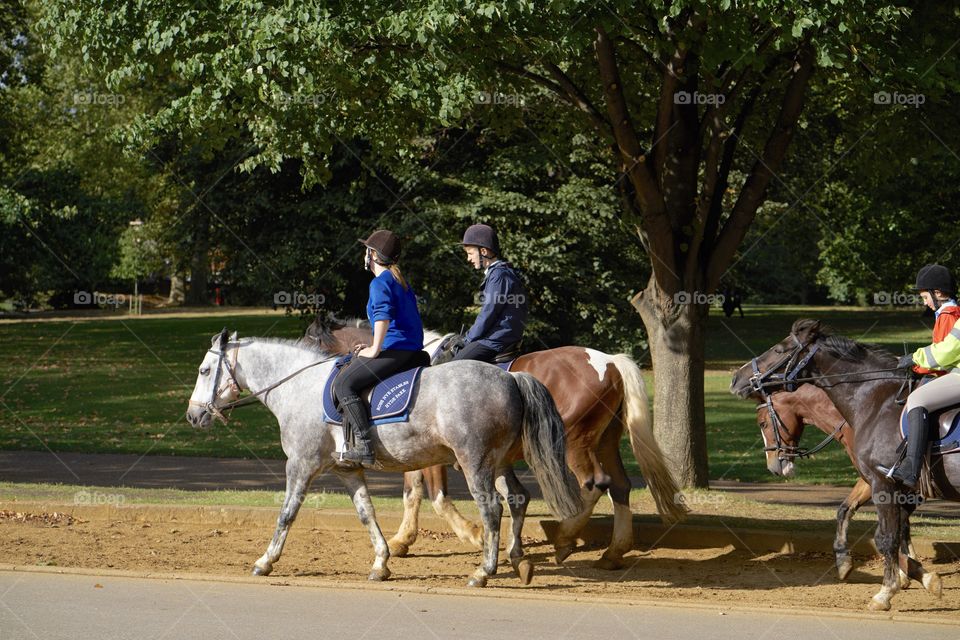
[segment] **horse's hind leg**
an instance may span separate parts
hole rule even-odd
[[[927,592],[938,598],[942,598],[942,582],[940,576],[935,572],[928,572],[916,558],[910,535],[910,526],[909,519],[913,512],[919,504],[920,499],[918,494],[900,494],[905,498],[910,498],[909,503],[903,506],[901,512],[901,528],[899,562],[900,584],[901,589],[906,589],[911,579],[919,581]]]
[[[614,510],[613,532],[610,544],[602,556],[593,564],[596,568],[604,570],[615,570],[621,568],[624,563],[623,556],[633,549],[633,517],[629,501],[631,484],[623,464],[618,445],[622,430],[611,425],[605,432],[598,449],[601,459],[611,478],[608,491]]]
[[[445,520],[460,540],[473,545],[479,549],[483,548],[483,532],[482,527],[464,517],[458,510],[448,495],[447,466],[437,466],[425,470],[425,478],[429,497],[435,512]]]
[[[292,458],[286,462],[286,489],[284,501],[279,515],[274,535],[264,555],[255,562],[252,575],[269,575],[273,569],[273,565],[280,557],[290,527],[296,518],[312,479],[318,468],[314,463],[309,463],[302,459]]]
[[[404,472],[403,504],[404,510],[401,524],[397,532],[388,542],[389,549],[392,556],[403,557],[407,555],[410,546],[416,542],[418,534],[418,523],[419,511],[423,495],[424,474],[422,470]]]
[[[861,477],[837,511],[837,526],[834,544],[835,562],[840,582],[846,580],[853,568],[853,561],[847,545],[849,524],[859,508],[871,497],[870,485]]]
[[[523,584],[529,585],[533,576],[533,562],[525,555],[522,545],[522,530],[530,494],[520,482],[512,468],[507,468],[496,480],[497,490],[507,503],[511,516],[511,537],[508,552],[512,566]]]
[[[554,539],[555,557],[556,564],[562,564],[576,548],[577,534],[585,527],[591,516],[596,504],[604,492],[595,486],[589,489],[584,487],[580,488],[583,510],[577,515],[560,522]]]
[[[374,507],[370,497],[362,470],[350,471],[334,471],[341,479],[351,497],[361,522],[367,527],[376,557],[370,573],[368,579],[374,581],[382,581],[388,579],[391,573],[387,565],[390,554],[389,548],[376,519]]]

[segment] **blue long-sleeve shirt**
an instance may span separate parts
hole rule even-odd
[[[497,261],[488,267],[482,284],[479,299],[481,306],[481,311],[465,338],[465,343],[478,342],[492,349],[499,351],[519,341],[522,337],[528,311],[527,298],[523,285],[513,268],[506,261]]]
[[[394,349],[412,351],[423,350],[423,334],[422,321],[417,306],[416,297],[411,287],[405,290],[389,271],[385,271],[371,281],[367,306],[367,315],[371,325],[380,320],[389,320],[389,325],[381,350]]]

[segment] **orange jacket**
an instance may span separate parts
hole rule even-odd
[[[957,321],[960,317],[960,308],[955,304],[949,303],[945,303],[938,311],[933,332],[933,344],[940,343],[947,337]],[[915,364],[913,371],[920,375],[932,375],[939,376],[948,373],[945,371],[928,369]]]

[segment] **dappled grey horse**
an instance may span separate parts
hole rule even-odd
[[[468,581],[468,586],[482,586],[496,573],[503,497],[513,518],[508,552],[513,567],[525,585],[532,579],[533,565],[524,554],[520,536],[529,496],[514,473],[508,454],[519,440],[550,509],[557,518],[573,517],[581,508],[579,490],[565,463],[564,426],[548,390],[530,375],[506,373],[494,365],[473,361],[462,361],[424,369],[414,393],[408,421],[373,427],[371,437],[379,464],[386,471],[404,472],[438,464],[459,463],[479,510],[484,530],[482,562]],[[226,421],[223,411],[239,405],[237,397],[247,389],[275,415],[280,425],[281,444],[286,456],[286,493],[273,539],[264,554],[254,565],[254,575],[268,575],[281,554],[286,535],[296,517],[313,477],[330,470],[344,482],[362,522],[367,528],[376,554],[369,579],[384,580],[390,576],[388,545],[378,525],[362,469],[348,470],[336,467],[330,453],[343,448],[342,428],[324,422],[320,393],[335,361],[327,352],[290,341],[260,338],[239,339],[225,331],[215,336],[202,361],[187,413],[188,420],[196,427],[208,427],[215,417]]]

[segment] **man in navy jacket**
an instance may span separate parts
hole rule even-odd
[[[492,362],[500,354],[517,350],[522,337],[527,315],[527,299],[523,284],[510,264],[501,258],[499,245],[495,231],[489,225],[475,224],[466,229],[462,243],[469,262],[477,269],[484,269],[484,277],[479,295],[480,313],[465,338],[464,347],[455,355],[455,360],[471,359]]]

